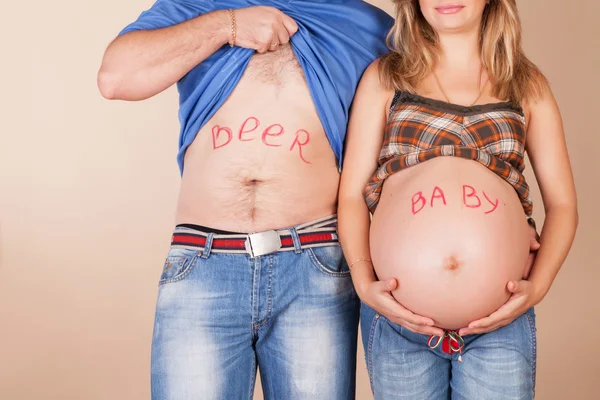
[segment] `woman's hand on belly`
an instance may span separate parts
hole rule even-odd
[[[533,297],[530,292],[536,292],[532,287],[532,283],[526,280],[529,276],[536,257],[537,252],[540,248],[539,235],[533,226],[530,226],[530,252],[524,272],[522,281],[518,282],[509,282],[506,287],[512,294],[508,301],[495,312],[489,316],[473,322],[469,324],[468,328],[460,329],[460,335],[478,334],[490,332],[510,323],[521,315],[531,307],[537,304],[542,298],[532,302]]]
[[[413,332],[421,334],[441,336],[444,334],[443,330],[433,326],[434,323],[432,319],[415,314],[404,307],[392,296],[391,292],[397,289],[399,283],[394,279],[384,281],[373,281],[362,285],[356,288],[358,295],[363,302],[392,322],[402,326]]]
[[[463,336],[467,335],[487,333],[493,331],[509,324],[526,312],[530,308],[538,304],[543,298],[539,291],[532,282],[525,280],[518,281],[520,282],[510,281],[507,285],[507,289],[511,294],[509,300],[496,311],[489,316],[470,323],[468,327],[460,330],[459,335]]]

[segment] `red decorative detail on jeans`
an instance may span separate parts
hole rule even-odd
[[[462,352],[465,346],[464,339],[459,335],[457,331],[450,330],[446,330],[442,337],[431,335],[428,340],[428,345],[431,349],[435,349],[441,346],[441,350],[447,354],[452,355],[455,353],[459,353],[458,362],[462,363]]]

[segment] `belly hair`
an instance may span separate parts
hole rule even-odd
[[[233,195],[227,200],[223,202],[223,206],[228,207],[232,210],[238,210],[233,214],[235,214],[244,219],[250,218],[250,220],[254,221],[256,217],[257,207],[257,192],[267,183],[263,180],[254,178],[242,178],[238,184],[238,190],[233,191]]]
[[[285,82],[290,79],[297,78],[304,79],[304,73],[290,45],[285,45],[278,50],[273,52],[269,52],[262,54],[255,54],[252,58],[246,70],[245,74],[249,77],[264,83],[280,87],[284,86]]]

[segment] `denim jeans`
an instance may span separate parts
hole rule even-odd
[[[355,394],[356,345],[360,307],[340,245],[302,249],[297,244],[294,250],[253,258],[245,254],[212,253],[209,240],[204,249],[172,247],[169,252],[159,286],[152,349],[152,400],[252,399],[258,365],[266,399],[350,400]]]
[[[429,336],[414,333],[399,325],[393,323],[363,304],[361,310],[361,328],[371,386],[376,400],[393,399],[420,400],[487,400],[534,399],[536,361],[536,334],[534,309],[529,310],[510,324],[490,333],[479,335],[471,335],[464,337],[465,345],[462,355],[462,363],[458,361],[458,353],[451,355],[443,352],[440,348],[430,349],[428,345]]]

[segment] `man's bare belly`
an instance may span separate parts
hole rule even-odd
[[[176,218],[176,222],[202,225],[218,229],[237,232],[256,232],[295,225],[335,213],[339,180],[339,175],[335,157],[326,137],[301,69],[289,44],[276,52],[254,56],[242,79],[228,100],[214,116],[199,132],[195,140],[186,152],[182,182]]]
[[[432,318],[438,327],[452,329],[465,327],[471,322],[492,313],[510,297],[505,287],[509,280],[519,280],[523,274],[529,250],[528,229],[524,212],[515,190],[507,182],[476,162],[453,157],[439,157],[390,176],[385,182],[380,202],[373,217],[370,236],[371,255],[379,279],[397,278],[400,286],[393,294],[398,301],[413,312]]]

